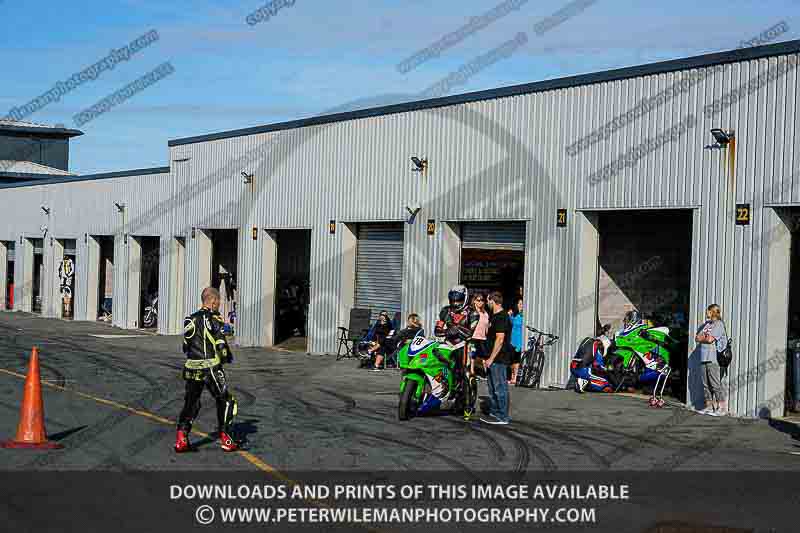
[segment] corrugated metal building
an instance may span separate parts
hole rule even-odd
[[[693,335],[709,302],[722,305],[736,356],[730,370],[731,409],[742,415],[781,414],[784,406],[791,242],[787,216],[800,207],[800,153],[797,64],[800,41],[455,96],[171,141],[169,168],[9,185],[0,194],[0,241],[15,242],[15,309],[30,310],[34,247],[46,224],[42,264],[52,269],[69,240],[77,241],[76,318],[90,318],[96,272],[80,266],[97,263],[100,236],[114,237],[114,324],[123,327],[137,327],[140,302],[126,295],[140,289],[136,272],[146,237],[158,237],[160,333],[177,333],[182,316],[195,307],[200,289],[211,280],[210,258],[218,231],[237,231],[239,309],[237,338],[242,345],[272,345],[276,319],[277,268],[282,231],[310,231],[309,351],[336,351],[336,327],[347,324],[349,310],[358,302],[382,298],[363,288],[364,269],[381,262],[359,260],[359,238],[382,228],[392,234],[383,246],[402,247],[402,270],[396,271],[399,254],[388,252],[382,284],[401,313],[419,312],[430,330],[449,286],[459,281],[462,268],[462,239],[493,240],[491,232],[464,229],[474,222],[516,222],[524,227],[524,289],[526,322],[561,335],[562,341],[549,352],[543,385],[564,385],[568,379],[568,361],[579,339],[594,332],[601,306],[613,309],[620,294],[633,306],[660,297],[653,287],[639,289],[643,278],[660,279],[659,268],[668,263],[676,292],[670,303],[687,309],[687,330]],[[735,140],[723,149],[709,148],[712,127],[735,131]],[[698,403],[696,355],[688,357],[689,402]],[[42,313],[57,317],[52,277],[44,286]],[[515,239],[495,235],[493,248],[516,248]],[[425,172],[412,172],[411,156],[429,161]],[[625,253],[623,244],[642,235],[653,237]],[[608,281],[616,297],[599,297],[598,284]],[[416,221],[408,225],[408,208],[420,207]]]

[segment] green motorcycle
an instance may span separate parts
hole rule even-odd
[[[616,390],[620,390],[628,381],[633,385],[653,385],[653,394],[648,403],[653,407],[664,407],[663,392],[671,374],[670,359],[678,347],[678,341],[671,337],[669,327],[649,327],[643,322],[620,331],[614,338],[606,356],[606,369]]]
[[[398,353],[398,366],[402,371],[398,412],[398,419],[405,421],[412,417],[436,411],[449,411],[453,413],[461,412],[465,419],[470,419],[474,413],[477,400],[477,379],[464,371],[462,376],[457,376],[454,370],[456,357],[463,357],[465,342],[454,345],[419,335],[409,343],[402,347]]]

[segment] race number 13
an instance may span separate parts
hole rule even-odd
[[[751,208],[750,204],[736,204],[736,225],[750,225],[751,219]]]

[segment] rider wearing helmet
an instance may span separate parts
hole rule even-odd
[[[624,335],[640,325],[644,322],[641,314],[638,310],[634,309],[625,313],[623,320],[623,326],[619,333],[620,334]]]
[[[435,326],[435,336],[444,337],[447,342],[453,345],[465,342],[471,335],[471,331],[469,322],[468,301],[468,289],[462,285],[455,285],[448,293],[448,305],[442,308]],[[466,350],[464,350],[464,357],[456,358],[455,362],[457,371],[466,364]]]
[[[613,392],[613,385],[609,382],[608,375],[605,369],[605,356],[611,343],[607,336],[608,326],[605,326],[598,337],[592,338],[585,338],[579,347],[571,362],[570,367],[571,374],[576,378],[576,391],[581,393],[586,390],[602,392]]]

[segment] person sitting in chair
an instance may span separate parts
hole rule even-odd
[[[384,358],[384,355],[388,355],[393,354],[407,343],[414,339],[417,334],[422,331],[422,321],[418,314],[413,313],[408,316],[406,327],[397,334],[390,336],[385,339],[383,349],[377,353],[373,370],[381,370]]]
[[[362,348],[363,349],[362,358],[368,362],[374,358],[382,354],[383,346],[386,339],[392,329],[392,325],[387,311],[382,311],[379,315],[378,320],[372,328],[369,339]]]

